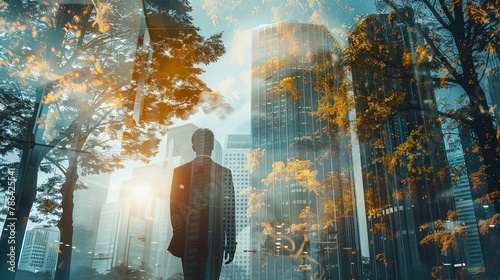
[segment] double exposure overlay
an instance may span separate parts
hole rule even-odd
[[[281,280],[374,279],[499,279],[500,267],[500,0],[268,0],[262,1],[240,0],[0,0],[0,219],[3,225],[0,240],[0,279],[198,279]]]

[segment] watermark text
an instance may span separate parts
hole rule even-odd
[[[8,259],[7,261],[8,265],[8,270],[15,273],[17,260],[16,259],[16,225],[17,221],[16,214],[15,187],[16,189],[16,170],[13,168],[8,168],[7,171],[8,174],[7,181],[6,199],[7,213],[6,222],[9,234],[8,239],[9,249],[7,255]]]

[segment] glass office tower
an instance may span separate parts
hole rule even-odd
[[[318,101],[321,95],[317,89],[317,73],[331,66],[320,65],[317,60],[321,57],[330,57],[339,52],[334,39],[324,26],[311,24],[288,22],[282,22],[277,24],[261,26],[253,30],[252,43],[252,69],[251,124],[252,149],[261,151],[262,158],[252,174],[252,187],[263,196],[263,204],[252,216],[252,244],[254,251],[252,259],[252,279],[308,279],[312,276],[317,277],[333,277],[337,279],[348,279],[357,274],[360,254],[355,255],[359,245],[357,231],[357,226],[353,223],[355,213],[352,209],[353,201],[338,207],[347,209],[350,215],[341,217],[333,216],[331,226],[323,227],[321,224],[325,217],[326,195],[339,204],[342,188],[350,193],[352,186],[349,173],[349,166],[352,162],[350,150],[342,146],[342,140],[334,140],[326,127],[327,123],[318,120],[310,114],[318,109]],[[307,190],[296,180],[279,179],[265,185],[262,181],[273,171],[273,164],[281,162],[285,166],[289,166],[299,161],[310,161],[309,171],[317,171],[316,177],[326,190],[321,197],[315,192]],[[346,170],[346,183],[334,185],[341,191],[335,191],[331,181],[326,180],[328,176],[333,177]],[[303,228],[295,231],[289,229],[291,225],[302,224]]]
[[[349,37],[349,47],[352,52],[351,66],[357,119],[363,186],[365,193],[365,202],[368,227],[371,273],[373,279],[411,279],[426,278],[434,268],[447,264],[462,263],[462,257],[452,248],[443,252],[434,242],[421,243],[424,237],[441,229],[434,222],[448,220],[448,211],[453,209],[451,197],[449,176],[446,169],[447,165],[442,133],[437,121],[435,100],[428,69],[419,60],[417,49],[421,46],[421,40],[412,28],[403,22],[396,14],[376,14],[364,18],[352,32]],[[453,275],[453,267],[449,265],[437,270],[436,275]],[[407,15],[411,18],[412,12],[408,11]]]

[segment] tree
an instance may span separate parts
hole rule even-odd
[[[274,162],[272,170],[262,181],[264,188],[260,189],[249,187],[241,192],[248,197],[247,217],[254,217],[256,222],[262,227],[262,232],[265,237],[260,251],[266,256],[279,257],[295,260],[296,270],[315,279],[321,279],[325,274],[326,269],[320,259],[316,259],[312,253],[318,247],[310,244],[313,239],[326,244],[323,233],[329,234],[340,228],[347,229],[348,225],[339,225],[353,218],[354,211],[354,202],[351,191],[352,185],[346,174],[334,172],[328,173],[322,181],[317,179],[318,170],[311,170],[312,162],[308,160],[289,159],[287,163],[279,162]],[[276,219],[272,221],[261,220],[263,216],[261,212],[270,209],[265,205],[274,205],[274,200],[279,198],[275,197],[291,186],[300,187],[303,193],[316,197],[321,213],[319,220],[309,205],[302,208],[298,216],[287,219]],[[265,151],[253,150],[247,157],[249,170],[253,173],[255,165],[259,165]],[[351,248],[352,253],[357,251],[353,244],[342,244],[342,246]],[[328,252],[331,248],[327,245],[321,245],[321,251]],[[350,264],[338,264],[348,267]],[[320,270],[315,271],[316,265]],[[344,233],[336,233],[340,236]]]
[[[134,16],[141,11],[140,7],[114,6],[107,2],[99,2],[88,5],[77,4],[53,5],[46,3],[38,4],[33,2],[14,1],[3,8],[17,15],[8,23],[22,30],[31,30],[40,40],[40,45],[28,43],[20,47],[17,42],[4,41],[10,48],[31,49],[33,54],[23,60],[39,66],[35,68],[28,64],[14,64],[11,71],[21,79],[24,72],[34,76],[34,83],[42,83],[46,80],[53,81],[45,94],[43,102],[48,111],[39,119],[39,125],[43,125],[43,140],[49,143],[57,138],[57,147],[45,159],[66,178],[60,189],[62,195],[59,201],[62,212],[58,225],[61,232],[61,243],[72,245],[72,225],[73,193],[78,184],[78,176],[110,171],[123,167],[123,160],[134,159],[146,162],[156,152],[159,136],[164,134],[173,117],[185,118],[200,106],[206,111],[228,107],[219,94],[210,90],[198,77],[203,71],[200,65],[212,63],[225,52],[219,34],[206,39],[199,35],[199,29],[191,24],[190,7],[186,1],[155,2],[146,0],[143,4],[151,37],[149,49],[137,49],[135,29],[123,26],[120,17]],[[60,251],[56,279],[68,279],[70,270],[71,246],[63,246]],[[142,95],[142,115],[134,116],[136,94]],[[153,62],[145,61],[150,50],[153,54]],[[27,213],[21,215],[22,220],[28,217],[30,206]],[[39,21],[45,22],[37,26],[32,25]],[[29,207],[33,202],[33,197],[28,200]],[[131,71],[122,71],[127,66]]]
[[[500,5],[497,1],[441,1],[437,3],[425,0],[413,1],[395,1],[383,0],[386,4],[424,39],[424,44],[420,46],[420,57],[411,64],[428,67],[432,72],[433,87],[440,88],[459,87],[468,101],[463,108],[451,108],[442,115],[456,120],[470,127],[474,132],[478,140],[486,176],[490,200],[499,214],[500,210],[500,145],[496,136],[498,132],[492,117],[492,110],[487,103],[484,85],[482,81],[498,46],[500,41],[500,35],[498,31],[500,24],[500,19],[498,12]],[[408,8],[412,11],[418,24],[407,14]]]
[[[440,69],[429,60],[425,45],[425,36],[420,36],[415,23],[408,23],[412,17],[412,9],[401,10],[405,17],[397,13],[386,15],[373,15],[359,23],[360,32],[350,36],[350,45],[345,54],[340,57],[340,66],[348,68],[351,72],[342,73],[344,69],[328,69],[333,62],[333,56],[325,56],[324,61],[312,66],[310,71],[318,71],[318,77],[317,90],[324,93],[319,110],[314,113],[329,124],[324,130],[345,131],[351,128],[355,130],[362,145],[368,147],[364,154],[368,164],[376,165],[381,174],[368,173],[366,187],[373,192],[367,199],[370,221],[377,219],[371,226],[371,233],[384,240],[395,239],[397,235],[390,219],[386,219],[394,208],[405,209],[405,205],[425,208],[424,200],[435,206],[426,216],[419,216],[421,224],[415,219],[415,226],[440,221],[431,219],[446,219],[446,211],[453,208],[450,196],[443,197],[443,193],[450,192],[449,167],[446,163],[443,139],[439,122],[444,117],[450,117],[459,113],[438,112],[435,105],[435,80],[431,74],[441,74],[435,70]],[[420,230],[416,234],[420,240],[433,236],[432,232],[439,231],[439,226]],[[385,266],[397,266],[397,261],[381,253],[375,258]],[[420,252],[437,252],[433,242],[421,242]],[[357,119],[350,121],[348,117],[350,109],[356,104]],[[260,194],[256,193],[249,197],[256,203],[251,206],[266,204],[259,202]],[[377,17],[388,17],[387,22],[376,24]],[[429,263],[440,261],[428,255]],[[495,193],[490,190],[490,201],[494,200]],[[489,169],[485,174],[495,173],[497,169]],[[392,129],[387,123],[395,123],[394,127],[400,129]],[[344,81],[334,80],[340,76]],[[494,149],[489,153],[496,154]],[[439,276],[441,272],[434,272]]]
[[[481,150],[481,142],[473,115],[479,113],[478,119],[489,119],[490,110],[471,113],[471,104],[477,101],[477,108],[481,108],[480,102],[486,102],[483,97],[462,107],[446,106],[447,111],[438,111],[434,100],[435,90],[444,87],[451,87],[456,75],[462,75],[460,54],[456,52],[453,66],[460,68],[451,79],[449,71],[443,71],[442,59],[433,59],[437,55],[431,44],[447,53],[447,60],[456,50],[451,42],[453,36],[446,36],[446,28],[440,31],[436,26],[437,22],[428,18],[439,15],[427,13],[425,7],[417,8],[417,3],[421,4],[428,1],[411,1],[409,6],[388,14],[369,16],[359,24],[359,29],[366,30],[350,36],[353,48],[349,54],[353,70],[353,84],[356,94],[356,104],[368,104],[363,107],[357,106],[358,119],[356,125],[360,141],[372,147],[373,161],[383,164],[379,170],[386,169],[391,172],[395,172],[396,177],[382,178],[382,183],[376,183],[381,178],[373,178],[374,186],[390,184],[392,179],[402,178],[406,188],[392,193],[393,197],[386,193],[381,194],[382,203],[376,208],[383,209],[388,205],[392,207],[400,201],[416,201],[415,198],[422,197],[420,188],[427,178],[435,177],[434,181],[441,181],[438,185],[427,184],[430,188],[430,194],[425,196],[437,201],[436,193],[453,190],[449,187],[443,187],[444,182],[450,181],[450,172],[454,168],[443,161],[441,165],[421,164],[427,161],[423,155],[431,155],[437,159],[443,154],[443,142],[440,127],[448,117],[459,121],[459,126],[466,126],[476,131],[474,137],[480,143],[476,149],[462,141],[465,150],[474,150],[482,165],[480,176],[474,175],[474,170],[469,170],[471,192],[477,191],[477,182],[486,177],[488,188],[486,199],[480,203],[496,205],[496,191],[491,188],[493,178],[497,169],[486,170],[490,165],[482,154],[497,157],[497,152],[486,144]],[[423,222],[419,231],[420,245],[425,246],[432,244],[444,248],[447,242],[456,242],[458,234],[443,232],[439,222],[446,219],[446,208],[453,209],[452,203],[446,202],[447,206],[440,210],[441,214],[435,215],[434,221]],[[410,127],[411,121],[404,123],[396,133],[387,129],[387,123],[396,123],[400,120],[408,119],[412,115],[419,115],[428,120],[418,126]],[[476,71],[480,72],[487,63],[488,59],[484,52],[474,48],[474,59],[482,60],[482,66],[476,65]],[[376,223],[374,227],[379,233],[395,234],[385,223]],[[401,127],[409,127],[407,140],[402,143],[397,143],[397,136],[404,132]],[[370,75],[370,79],[354,79],[355,72]],[[436,238],[439,242],[421,242],[436,236],[436,232],[441,234],[441,238]],[[444,270],[438,269],[432,273],[437,277],[442,277]],[[414,92],[418,92],[419,98],[428,102],[413,101]],[[383,17],[389,19],[383,26],[376,22]],[[494,225],[497,218],[493,217],[486,223]],[[411,36],[403,35],[405,30],[416,35]],[[420,32],[429,32],[436,32],[431,36]],[[418,87],[412,89],[407,86],[413,84]],[[402,36],[399,42],[392,38]],[[455,225],[455,230],[459,232],[460,227]],[[471,32],[480,32],[472,27]],[[489,126],[483,124],[479,130]],[[463,122],[463,118],[467,118],[469,122]],[[468,79],[467,74],[461,78]],[[453,101],[461,102],[459,98]],[[476,211],[471,208],[466,211]],[[474,23],[468,22],[466,26]],[[388,145],[393,147],[388,150]],[[413,47],[405,50],[409,46]]]
[[[374,174],[370,185],[379,186],[390,183],[392,179],[402,180],[406,189],[397,190],[391,194],[381,193],[379,206],[371,209],[383,209],[405,201],[416,201],[415,198],[422,197],[420,188],[427,178],[442,182],[435,186],[429,184],[433,200],[437,200],[436,191],[439,186],[441,192],[451,191],[451,188],[443,188],[443,182],[450,181],[450,172],[453,168],[444,161],[437,170],[433,164],[426,164],[425,153],[438,159],[443,153],[443,144],[440,126],[445,127],[448,118],[456,121],[460,130],[466,127],[474,131],[473,138],[479,143],[475,149],[474,141],[462,142],[465,151],[470,150],[474,151],[482,166],[476,173],[473,169],[468,169],[471,192],[482,192],[481,188],[487,186],[486,197],[478,201],[487,207],[490,202],[498,210],[498,168],[498,142],[491,114],[494,110],[483,106],[486,102],[481,80],[483,71],[488,71],[491,50],[498,40],[496,32],[498,21],[493,10],[499,9],[484,2],[470,1],[466,3],[441,1],[434,6],[430,1],[413,1],[402,3],[395,1],[386,1],[394,12],[382,15],[371,15],[359,24],[359,28],[366,31],[350,35],[352,47],[349,53],[353,75],[357,116],[355,127],[361,142],[372,148],[373,161],[381,164],[379,170],[386,169],[396,175],[390,178],[381,178]],[[449,249],[451,244],[459,247],[460,227],[453,223],[455,231],[445,232],[440,222],[446,219],[446,207],[431,221],[423,222],[419,231],[419,244],[425,247],[430,245]],[[420,115],[428,121],[412,128],[408,120],[405,125],[410,129],[406,142],[397,143],[397,134],[387,128],[387,123],[393,123],[412,115]],[[459,106],[448,104],[438,111],[434,101],[437,88],[459,88],[465,92],[461,97],[452,97]],[[368,214],[371,219],[377,216],[379,222],[372,225],[372,232],[394,237],[394,232],[381,215]],[[447,273],[444,269],[436,269],[431,273],[436,277],[441,277]],[[472,19],[482,3],[482,20]],[[493,226],[497,224],[498,214],[484,222]],[[369,79],[355,79],[356,72],[370,75]],[[427,100],[427,104],[413,101],[414,92],[418,92],[419,100]],[[375,22],[386,16],[389,22],[382,26]],[[380,256],[387,266],[388,256]],[[414,36],[402,35],[405,29]],[[454,203],[446,202],[449,211]],[[390,38],[401,36],[399,42]],[[449,9],[446,13],[441,12],[447,5]],[[404,85],[418,85],[413,89]],[[466,104],[461,104],[462,99],[467,100]],[[496,242],[490,235],[490,242]],[[465,133],[460,137],[468,137]],[[491,262],[489,257],[484,259]]]
[[[0,69],[2,84],[2,114],[0,118],[5,129],[1,134],[3,160],[6,164],[2,168],[14,168],[12,176],[16,176],[15,191],[8,190],[7,196],[14,198],[14,205],[10,205],[8,216],[16,221],[10,231],[2,230],[1,247],[0,251],[5,252],[10,248],[6,234],[14,234],[15,238],[11,240],[10,245],[15,245],[15,255],[19,256],[22,242],[31,206],[30,200],[35,198],[35,185],[37,173],[33,168],[39,164],[49,148],[41,146],[34,146],[34,141],[31,132],[35,125],[35,120],[31,118],[33,114],[33,109],[37,107],[34,102],[38,80],[40,76],[48,77],[52,74],[41,71],[43,67],[36,58],[40,51],[34,47],[43,42],[43,38],[38,37],[38,30],[43,29],[47,24],[44,19],[49,10],[46,5],[40,5],[35,2],[12,1],[8,4],[2,2],[2,31],[0,52],[3,62]],[[5,266],[5,253],[1,257],[2,274],[9,273]],[[40,17],[36,17],[27,11],[37,12]],[[18,182],[26,181],[26,189]],[[41,172],[47,172],[46,168],[42,168]],[[21,162],[18,161],[22,152]],[[21,200],[20,197],[26,198]]]

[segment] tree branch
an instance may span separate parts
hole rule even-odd
[[[435,54],[438,60],[443,64],[447,71],[453,75],[458,80],[461,76],[452,65],[448,60],[446,55],[441,51],[434,41],[419,25],[415,25],[409,17],[403,12],[398,9],[391,1],[387,0],[382,0],[386,3],[407,23],[411,26],[415,28],[415,29],[426,41],[429,46]]]
[[[436,19],[445,29],[449,30],[451,25],[453,24],[453,19],[447,10],[443,9],[443,2],[441,6],[445,14],[450,22],[449,24],[444,21],[444,20],[435,8],[435,6],[428,1],[423,1],[423,2]],[[439,1],[442,2],[442,1],[443,0]]]
[[[59,163],[61,163],[61,159],[56,159],[52,157],[48,156],[50,157],[46,157],[45,160],[46,160],[57,167],[63,174],[64,175],[66,175],[67,171],[67,169],[63,166]]]

